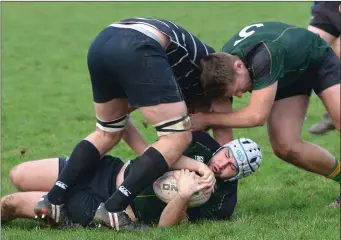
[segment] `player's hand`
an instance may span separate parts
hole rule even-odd
[[[210,127],[206,125],[205,118],[205,113],[199,112],[198,113],[192,114],[190,114],[190,118],[192,126],[192,131],[204,131],[208,129]]]
[[[214,174],[210,168],[205,164],[201,164],[200,168],[199,168],[198,172],[201,177],[199,181],[200,186],[201,185],[205,185],[207,189],[205,192],[209,193],[210,192],[214,192],[215,188],[216,179]]]
[[[192,196],[195,193],[205,188],[207,186],[204,184],[200,184],[198,183],[199,179],[196,175],[196,173],[191,171],[182,169],[181,171],[180,169],[180,174],[175,174],[174,176],[177,182],[178,193],[181,198],[187,199],[189,200]]]

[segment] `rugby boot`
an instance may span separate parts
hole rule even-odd
[[[149,227],[145,225],[134,223],[126,213],[125,211],[118,212],[112,213],[106,210],[104,203],[101,203],[98,208],[95,214],[93,221],[96,227],[102,227],[102,226],[113,229],[117,231],[121,230],[132,231],[143,231],[148,229]]]
[[[35,215],[36,213],[36,218],[39,218],[51,226],[62,226],[66,224],[67,226],[69,223],[69,221],[67,217],[67,210],[64,204],[60,205],[55,205],[50,203],[47,197],[47,195],[43,195],[39,201],[36,205],[34,209]]]
[[[341,195],[335,200],[337,201],[335,201],[328,206],[335,207],[341,207]]]
[[[310,127],[309,132],[313,134],[323,134],[327,133],[327,132],[335,129],[335,127],[328,113],[327,113],[325,114],[324,114],[322,119],[319,123],[315,124],[314,125]]]

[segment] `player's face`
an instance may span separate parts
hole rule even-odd
[[[223,179],[227,179],[233,177],[237,174],[238,169],[235,162],[232,152],[228,149],[227,148],[223,148],[212,157],[208,165],[215,175],[215,176]]]

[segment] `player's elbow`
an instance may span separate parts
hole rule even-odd
[[[264,126],[266,124],[267,120],[267,115],[262,113],[255,113],[251,119],[252,123],[253,126],[255,127],[260,126]]]

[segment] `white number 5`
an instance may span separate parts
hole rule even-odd
[[[250,28],[255,27],[260,27],[265,26],[261,23],[257,23],[259,24],[255,24],[247,26],[240,31],[239,34],[239,35],[242,39],[235,41],[234,45],[232,46],[235,46],[240,42],[244,40],[246,38],[250,36],[256,32],[254,30],[249,32],[247,32]]]

